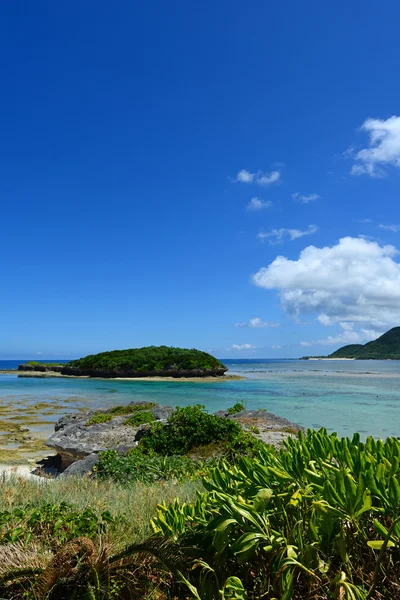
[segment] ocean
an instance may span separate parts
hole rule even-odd
[[[226,408],[240,401],[250,409],[262,408],[308,428],[326,427],[330,431],[349,436],[356,430],[365,438],[368,434],[377,437],[400,436],[400,361],[313,361],[261,359],[227,360],[222,361],[229,367],[229,372],[244,376],[243,380],[193,382],[175,381],[128,381],[50,378],[19,378],[16,374],[0,375],[0,447],[19,448],[9,433],[2,432],[5,423],[11,422],[29,429],[29,435],[42,439],[52,434],[55,421],[62,415],[81,409],[94,409],[140,400],[153,401],[174,406],[201,404],[210,412]],[[16,368],[21,361],[0,361],[0,370]]]

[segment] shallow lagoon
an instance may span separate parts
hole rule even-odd
[[[355,431],[377,437],[400,436],[400,361],[293,361],[257,360],[233,361],[226,361],[231,372],[243,375],[247,379],[222,382],[144,381],[130,381],[46,378],[21,378],[16,375],[0,375],[0,448],[7,448],[6,454],[0,450],[0,462],[9,461],[11,452],[19,462],[21,457],[27,458],[48,453],[40,442],[52,433],[55,421],[62,415],[82,409],[100,408],[140,400],[153,401],[174,406],[201,403],[211,412],[225,408],[239,401],[245,401],[249,409],[263,408],[306,427],[325,427],[342,435],[350,435]],[[30,432],[20,432],[27,427]]]

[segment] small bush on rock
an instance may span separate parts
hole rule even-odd
[[[99,424],[111,421],[113,417],[109,414],[105,413],[98,413],[100,414],[96,414],[92,417],[86,422],[86,426],[90,426],[95,424]]]
[[[166,426],[160,423],[155,423],[145,434],[139,444],[144,451],[152,451],[158,454],[167,455],[182,455],[187,453],[193,448],[221,440],[226,441],[231,441],[241,434],[242,430],[239,424],[231,420],[206,413],[201,405],[183,407],[177,407],[169,418]]]
[[[242,402],[238,402],[240,403],[237,403],[231,407],[229,407],[227,412],[230,415],[238,413],[244,410],[245,410],[245,404]]]
[[[156,407],[158,404],[151,402],[143,402],[143,403],[123,405],[116,406],[109,409],[108,413],[116,416],[120,415],[131,414],[135,412],[142,411],[146,411]]]
[[[124,425],[127,425],[135,427],[144,424],[154,422],[155,418],[152,412],[146,411],[138,411],[126,420],[124,421]]]

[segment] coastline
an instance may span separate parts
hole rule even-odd
[[[16,375],[22,378],[26,377],[43,378],[55,378],[78,379],[98,380],[109,381],[153,381],[160,382],[164,381],[185,382],[223,382],[233,380],[243,380],[247,378],[240,375],[234,375],[199,377],[164,377],[160,376],[148,377],[92,377],[85,375],[64,375],[60,373],[52,371],[41,372],[37,371],[0,370],[0,375]]]
[[[337,358],[319,357],[312,357],[304,359],[299,359],[299,360],[318,361],[353,361],[357,359],[353,358]]]

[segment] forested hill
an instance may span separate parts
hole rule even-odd
[[[400,327],[395,327],[390,330],[375,340],[362,345],[357,344],[344,346],[327,357],[329,358],[344,358],[367,359],[391,359],[400,360]]]

